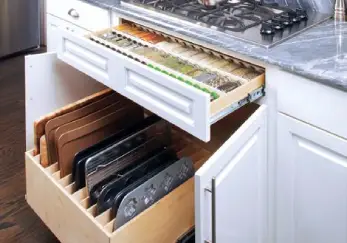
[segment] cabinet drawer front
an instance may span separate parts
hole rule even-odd
[[[76,34],[81,35],[85,35],[89,33],[91,33],[90,32],[69,22],[63,20],[50,14],[47,14],[47,52],[52,52],[57,50],[58,43],[57,41],[56,32],[57,28],[58,28],[73,32]]]
[[[58,29],[59,35],[58,58],[99,81],[156,114],[184,130],[205,141],[209,141],[210,137],[210,99],[209,95],[194,88],[184,84],[168,76],[155,71],[148,67],[109,49],[91,41],[84,37],[75,35],[73,33]]]
[[[85,39],[67,31],[57,28],[56,32],[56,36],[58,44],[57,48],[58,58],[62,60],[80,71],[87,74],[105,85],[109,85],[110,77],[113,73],[110,67],[115,67],[115,65],[112,66],[113,53],[106,49],[100,49],[98,46],[91,42],[85,41]]]
[[[60,1],[52,0],[47,0],[47,13],[51,14],[58,17],[91,31],[97,30],[101,28],[105,28],[110,26],[110,13],[108,10],[104,9],[76,0],[58,0]]]
[[[140,65],[131,59],[124,59],[122,69],[116,81],[120,83],[119,92],[130,99],[156,114],[195,136],[203,140],[209,140],[210,125],[209,122],[209,111],[210,103],[208,95],[193,88],[179,82],[171,77],[165,76],[148,68],[144,65]],[[120,59],[118,63],[122,61]]]
[[[343,91],[330,87],[324,85],[300,76],[289,73],[276,69],[273,69],[267,74],[267,78],[276,85],[277,89],[278,110],[283,113],[323,129],[347,139],[347,127],[344,122],[347,118],[346,108],[347,98],[347,93]]]

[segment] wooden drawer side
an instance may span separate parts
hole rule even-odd
[[[39,156],[32,156],[32,152],[30,151],[25,154],[26,172],[27,202],[35,212],[51,230],[61,242],[68,243],[84,242],[85,243],[92,243],[96,242],[101,243],[105,243],[109,242],[109,235],[102,227],[92,216],[85,213],[85,209],[81,206],[77,200],[71,200],[71,196],[67,193],[69,188],[65,189],[63,186],[67,179],[57,180],[53,176],[56,172],[57,167],[56,164],[44,169],[39,163]]]
[[[111,243],[134,243],[138,242],[145,243],[173,243],[185,232],[194,225],[194,178],[191,179],[179,187],[150,208],[113,233],[111,239]]]

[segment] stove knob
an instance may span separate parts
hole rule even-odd
[[[297,12],[292,10],[288,12],[288,15],[291,19],[293,23],[297,23],[301,21],[301,19]]]
[[[284,25],[281,23],[282,22],[276,19],[272,19],[271,21],[273,28],[277,31],[282,30],[284,29]]]
[[[286,15],[281,15],[279,21],[281,21],[282,24],[286,27],[291,26],[293,25],[293,21],[291,17]]]
[[[272,25],[271,23],[262,23],[261,30],[261,34],[267,35],[271,35],[275,34],[275,30]]]
[[[301,20],[306,20],[308,19],[308,15],[306,10],[299,8],[298,9],[297,7],[296,12],[299,18],[300,16]]]

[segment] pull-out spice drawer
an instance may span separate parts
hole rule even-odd
[[[71,180],[71,175],[64,178],[59,178],[59,172],[57,163],[47,168],[41,166],[39,160],[39,156],[33,156],[31,151],[26,152],[26,166],[27,202],[37,214],[56,236],[61,242],[68,243],[85,242],[83,243],[137,242],[141,238],[141,242],[145,242],[149,243],[154,242],[174,242],[177,238],[194,224],[194,191],[193,179],[191,179],[164,198],[157,204],[143,213],[127,224],[113,232],[113,222],[108,211],[103,214],[98,216],[94,216],[96,210],[95,205],[90,207],[87,203],[89,199],[85,189],[75,192],[74,185]]]
[[[198,83],[186,76],[175,71],[166,68],[160,65],[154,65],[147,59],[135,55],[131,55],[126,51],[118,50],[111,45],[100,43],[96,36],[96,41],[91,40],[91,36],[80,36],[63,30],[59,30],[59,35],[58,58],[106,85],[149,110],[198,138],[204,141],[210,141],[210,129],[211,125],[245,104],[251,102],[264,95],[263,88],[265,80],[263,72],[229,92],[222,92],[222,91],[203,83]]]

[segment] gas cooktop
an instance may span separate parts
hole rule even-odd
[[[198,0],[122,0],[121,5],[130,5],[152,10],[168,15],[183,19],[198,25],[217,30],[239,39],[268,48],[280,43],[301,32],[330,18],[330,15],[302,9],[301,8],[293,9],[275,4],[269,4],[253,0],[230,0],[221,2],[214,6],[205,6],[199,3]]]

